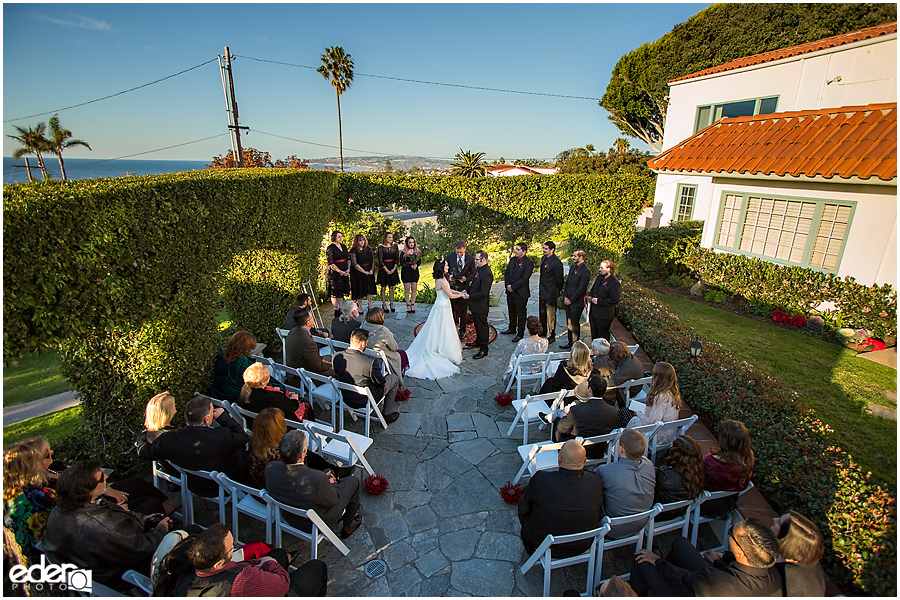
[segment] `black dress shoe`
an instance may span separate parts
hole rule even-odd
[[[340,535],[340,539],[346,539],[356,531],[360,526],[362,522],[362,517],[358,514],[354,520],[348,528],[342,528]]]
[[[399,417],[399,412],[395,412],[384,416],[385,417],[385,421],[390,424],[391,423],[396,422]]]
[[[548,340],[548,345],[551,344],[553,344],[555,341],[555,337],[549,337]]]
[[[505,335],[510,334],[515,334],[516,332],[517,331],[510,329],[508,329],[501,332],[500,333]]]
[[[517,335],[517,336],[512,339],[512,343],[517,343],[523,339],[522,337]]]
[[[478,342],[474,341],[473,342],[469,342],[465,343],[465,346],[468,348],[475,348],[480,347],[480,344]]]
[[[476,359],[480,359],[487,356],[489,354],[483,350],[481,350],[472,358]]]
[[[572,346],[572,344],[565,344],[558,347],[562,350],[570,349]]]

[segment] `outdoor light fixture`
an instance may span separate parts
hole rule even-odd
[[[689,345],[690,353],[692,358],[696,358],[699,357],[702,351],[703,347],[699,339],[694,339]]]

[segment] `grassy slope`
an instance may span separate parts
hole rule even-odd
[[[71,385],[61,374],[56,349],[51,349],[43,352],[40,356],[26,355],[18,360],[18,365],[4,368],[3,373],[3,406],[7,407],[57,394],[70,389]]]
[[[686,299],[663,295],[656,296],[705,338],[724,344],[738,357],[771,374],[799,393],[801,402],[835,430],[835,440],[855,457],[863,469],[896,486],[897,423],[864,412],[869,401],[896,409],[896,403],[884,397],[884,392],[896,390],[896,370],[857,357],[851,350],[788,330],[761,324],[757,321]]]
[[[20,440],[38,436],[45,436],[52,446],[57,443],[64,437],[73,432],[76,426],[81,422],[82,417],[80,405],[68,409],[29,419],[3,427],[3,444],[5,448],[12,443]]]

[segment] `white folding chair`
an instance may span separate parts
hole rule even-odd
[[[262,363],[269,367],[270,377],[274,379],[283,385],[286,373],[276,367],[280,364],[277,363],[271,358],[258,355],[251,355],[251,358],[258,362]]]
[[[239,514],[242,513],[265,523],[265,537],[267,545],[272,543],[272,520],[271,511],[262,495],[263,490],[236,482],[223,473],[217,473],[216,477],[220,485],[230,496],[232,512],[232,524],[231,531],[235,541],[239,541]]]
[[[635,344],[631,346],[625,346],[628,348],[632,355],[636,354],[636,353],[640,347],[639,344]]]
[[[549,356],[548,352],[538,354],[529,354],[519,355],[514,362],[512,373],[505,390],[508,393],[514,381],[516,382],[516,399],[522,399],[521,390],[523,382],[531,382],[533,392],[538,383],[542,384],[544,379],[544,370]]]
[[[536,563],[540,562],[544,572],[543,585],[543,596],[547,598],[550,594],[550,580],[552,570],[576,564],[587,563],[588,567],[586,582],[586,593],[582,595],[592,596],[593,584],[600,570],[597,561],[597,551],[610,529],[609,525],[604,524],[599,527],[586,532],[556,536],[549,534],[520,568],[523,574],[527,573]],[[552,559],[552,546],[561,544],[580,541],[592,539],[591,547],[585,552],[573,557]]]
[[[651,446],[655,439],[660,426],[660,422],[657,422],[646,425],[630,428],[628,429],[639,432],[645,436],[646,443],[644,455],[649,457],[651,450]],[[618,448],[614,447],[610,454],[611,458],[611,462],[615,462],[619,460]]]
[[[289,427],[304,430],[307,434],[309,447],[324,457],[332,459],[346,466],[352,466],[361,465],[370,476],[376,474],[365,457],[365,451],[374,443],[371,438],[346,430],[335,432],[327,425],[307,421],[303,423],[292,421],[287,423]]]
[[[564,352],[550,352],[544,367],[542,382],[542,384],[554,375],[562,361],[570,359],[571,351],[566,351]]]
[[[632,515],[611,518],[607,516],[600,520],[601,526],[610,526],[610,531],[598,545],[597,551],[598,555],[596,563],[597,567],[595,572],[597,575],[593,589],[602,584],[604,580],[600,580],[600,574],[602,570],[604,551],[611,549],[628,546],[634,544],[634,552],[644,548],[645,537],[652,518],[659,514],[659,505],[655,505],[648,510]],[[620,538],[610,538],[616,531],[633,524],[642,524],[641,528],[636,533]],[[629,578],[631,574],[620,574],[619,577],[625,580]]]
[[[737,491],[720,491],[714,492],[704,491],[701,495],[695,502],[693,510],[691,543],[696,547],[698,538],[699,526],[703,523],[711,523],[714,532],[722,543],[719,547],[713,549],[719,551],[728,549],[729,545],[727,537],[727,533],[732,524],[735,510],[730,511],[724,520],[711,517],[702,516],[701,511],[702,505],[708,501],[735,496],[735,500],[747,492],[755,486],[752,482],[748,482],[747,486],[743,490]]]
[[[349,348],[349,343],[337,340],[331,338],[327,338],[329,342],[333,354],[334,354],[340,351],[345,350]]]
[[[698,416],[695,414],[689,417],[667,422],[657,422],[661,425],[655,434],[651,444],[650,458],[656,465],[657,455],[658,451],[671,447],[671,442],[660,444],[659,440],[665,438],[665,433],[675,430],[675,435],[671,439],[681,435],[685,435],[688,429],[698,420]]]
[[[651,517],[649,525],[647,529],[647,539],[646,548],[652,551],[653,545],[654,537],[661,534],[680,529],[682,536],[687,540],[694,506],[696,499],[665,503],[655,503],[654,508],[659,507],[659,512]],[[663,521],[657,521],[658,517],[670,511],[683,511],[681,516]]]
[[[340,405],[342,410],[341,415],[340,428],[343,429],[343,411],[349,412],[354,420],[358,417],[363,417],[365,420],[365,437],[371,437],[370,430],[370,423],[372,415],[374,414],[384,429],[388,429],[388,425],[381,411],[379,405],[383,405],[383,398],[376,401],[368,388],[345,383],[332,378],[332,383],[341,393]],[[366,402],[364,406],[357,408],[352,407],[346,404],[343,399],[343,392],[348,392],[357,394],[366,398]]]
[[[330,356],[332,352],[331,342],[330,344],[329,338],[325,338],[317,335],[312,335],[313,340],[319,345],[319,355],[324,357],[325,356]]]
[[[632,379],[625,382],[619,387],[624,391],[625,397],[625,406],[629,406],[632,401],[644,403],[646,401],[647,393],[652,380],[652,377],[644,377],[637,379]]]
[[[278,336],[282,346],[282,364],[287,364],[286,351],[286,340],[289,334],[290,330],[277,327],[276,326],[275,331]]]
[[[136,571],[129,569],[120,576],[122,580],[134,586],[148,596],[152,596],[152,583],[150,578]]]
[[[328,539],[345,557],[350,552],[348,548],[313,509],[304,510],[293,507],[276,500],[266,491],[262,489],[261,494],[272,514],[272,521],[275,531],[275,547],[282,547],[282,534],[286,532],[309,542],[311,547],[311,559],[318,559],[318,543],[324,539]],[[287,523],[282,516],[283,512],[299,516],[308,519],[311,523],[312,528],[310,534]]]
[[[554,443],[549,441],[535,444],[525,444],[518,447],[517,451],[522,458],[523,464],[512,483],[517,483],[527,471],[529,476],[533,476],[537,471],[558,469],[558,456],[559,450],[565,442]],[[581,442],[586,448],[592,444],[607,443],[607,450],[602,459],[588,459],[585,464],[585,468],[609,462],[610,458],[610,448],[615,448],[615,443],[622,430],[617,429],[608,434],[586,438]]]
[[[252,432],[248,424],[247,418],[254,419],[258,416],[258,413],[243,408],[236,402],[232,403],[235,410],[239,413],[241,417],[239,421],[244,429],[248,435],[252,435]]]
[[[181,494],[182,502],[182,509],[172,512],[172,516],[184,521],[185,517],[183,510],[185,505],[185,490],[182,485],[182,479],[180,475],[176,476],[166,472],[163,468],[159,461],[153,460],[151,463],[151,467],[154,487],[165,493],[168,492],[160,487],[159,481],[162,480],[178,487]]]
[[[294,369],[287,367],[288,373],[295,374],[299,377],[304,387],[307,391],[307,399],[311,405],[318,405],[326,410],[330,410],[332,416],[331,420],[333,428],[337,426],[336,420],[338,413],[337,406],[340,402],[341,396],[339,389],[335,386],[332,378],[324,375],[303,369]]]
[[[214,407],[222,408],[233,418],[240,423],[241,419],[238,412],[237,413],[229,402],[222,400],[206,395],[210,400]],[[194,396],[203,395],[198,392],[195,392]]]
[[[218,472],[214,471],[192,470],[173,465],[182,475],[182,500],[183,504],[182,509],[186,520],[183,524],[188,525],[195,523],[194,514],[194,505],[193,498],[194,494],[190,489],[189,480],[189,476],[210,480],[215,483],[219,494],[215,497],[198,496],[210,502],[217,503],[219,510],[219,521],[225,523],[225,491],[221,486],[216,476]]]
[[[537,423],[542,430],[545,424],[539,417],[539,413],[551,414],[552,409],[548,402],[554,406],[565,394],[565,390],[562,391],[544,394],[533,395],[529,395],[522,399],[513,401],[512,406],[517,411],[507,433],[507,437],[511,437],[517,424],[521,424],[523,428],[523,444],[528,444],[528,427],[533,423]]]

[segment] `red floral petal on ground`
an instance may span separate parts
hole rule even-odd
[[[386,491],[388,487],[388,480],[382,476],[378,475],[371,475],[364,480],[364,488],[367,493],[374,495],[380,494]]]
[[[517,505],[519,502],[523,492],[522,486],[518,484],[512,484],[509,480],[500,490],[501,496],[506,503]]]
[[[505,406],[511,404],[513,399],[512,395],[508,392],[499,392],[494,398],[495,402],[501,406]]]

